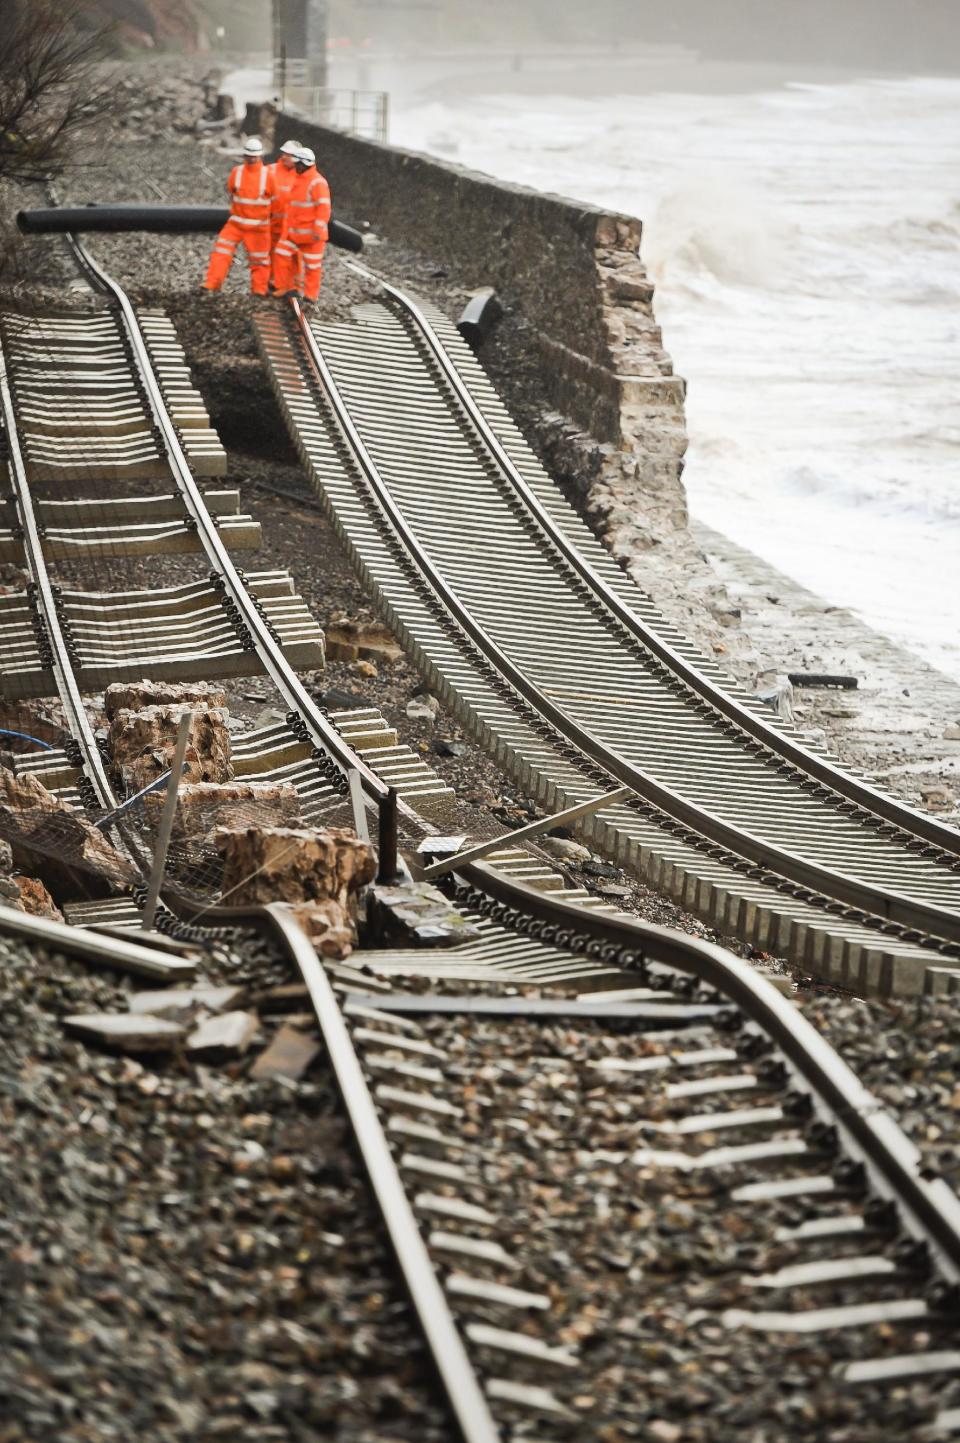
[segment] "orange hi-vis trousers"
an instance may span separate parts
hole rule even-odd
[[[298,262],[302,259],[304,270],[303,295],[306,300],[316,300],[321,286],[323,257],[327,240],[316,237],[300,240],[288,235],[278,242],[274,251],[273,276],[275,290],[282,295],[295,287],[297,279]]]
[[[252,293],[258,295],[267,295],[270,276],[271,233],[269,224],[251,226],[243,224],[231,216],[218,234],[212,251],[204,286],[210,290],[219,290],[227,276],[234,258],[238,243],[243,243],[247,251]]]

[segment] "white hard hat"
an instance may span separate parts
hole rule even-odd
[[[245,139],[243,145],[243,152],[244,156],[258,157],[262,156],[263,150],[262,142],[259,137],[252,136]]]
[[[305,146],[300,146],[296,158],[299,163],[309,166],[315,164],[315,155],[313,150]]]
[[[280,148],[280,153],[297,157],[302,149],[300,142],[291,139],[286,141]]]

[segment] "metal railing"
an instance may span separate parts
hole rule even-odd
[[[332,89],[300,83],[291,78],[290,65],[306,65],[306,62],[294,62],[287,60],[286,85],[278,86],[281,110],[293,111],[316,123],[354,135],[384,143],[388,137],[389,97],[387,92],[355,89]]]

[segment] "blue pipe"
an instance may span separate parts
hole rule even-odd
[[[12,737],[27,741],[44,750],[54,750],[53,745],[27,734],[18,731],[0,728],[0,735]]]

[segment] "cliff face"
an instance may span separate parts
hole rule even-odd
[[[91,24],[112,26],[117,46],[127,49],[168,50],[191,53],[206,47],[202,15],[194,0],[88,0],[84,14]]]

